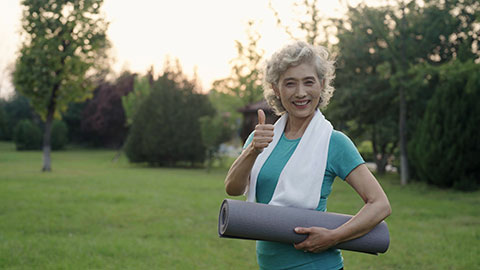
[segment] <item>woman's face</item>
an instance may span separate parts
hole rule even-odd
[[[273,88],[277,96],[279,96],[283,106],[289,114],[290,117],[301,118],[306,118],[313,115],[317,108],[320,100],[320,95],[323,88],[324,81],[319,79],[315,70],[313,63],[306,62],[288,69],[280,76],[277,86]]]

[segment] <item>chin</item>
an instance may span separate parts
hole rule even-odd
[[[314,109],[310,109],[298,110],[296,109],[289,112],[290,115],[295,117],[298,118],[307,118],[314,115],[314,114],[316,110]]]

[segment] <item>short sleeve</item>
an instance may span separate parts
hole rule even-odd
[[[251,143],[253,139],[254,131],[249,135],[249,136],[245,142],[243,148],[244,149]]]
[[[339,131],[334,130],[332,133],[329,146],[328,155],[327,169],[335,175],[339,177],[344,180],[354,169],[365,162],[358,151],[353,142],[346,135]]]

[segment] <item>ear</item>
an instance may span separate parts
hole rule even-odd
[[[278,97],[280,97],[280,92],[276,84],[272,83],[271,85],[273,90],[274,90],[275,95]]]
[[[324,79],[326,78],[322,79],[321,84],[322,89],[326,88],[325,87],[325,85],[326,79]]]

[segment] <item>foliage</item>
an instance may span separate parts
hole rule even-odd
[[[17,150],[39,150],[41,147],[42,136],[40,128],[36,125],[30,120],[24,119],[17,124],[14,129],[14,137],[13,137]]]
[[[240,108],[263,99],[262,82],[262,68],[261,63],[264,54],[263,50],[259,49],[258,44],[261,36],[254,28],[255,26],[253,21],[249,21],[247,29],[247,43],[244,44],[237,40],[236,43],[237,53],[237,57],[229,62],[232,66],[231,75],[227,78],[215,81],[210,92],[213,93],[208,96],[219,113],[224,113],[228,112],[233,119],[241,117],[237,110]]]
[[[25,0],[21,1],[25,7],[22,20],[24,42],[20,51],[20,56],[16,64],[14,79],[16,89],[32,100],[32,105],[37,113],[46,119],[49,107],[53,102],[60,111],[65,111],[69,102],[83,100],[88,97],[93,89],[92,81],[88,80],[87,72],[94,68],[98,68],[101,61],[105,56],[105,50],[108,46],[105,33],[108,25],[100,14],[101,1],[97,0],[61,1],[46,1]]]
[[[50,144],[51,126],[54,115],[60,116],[59,112],[64,112],[70,102],[82,101],[89,97],[94,88],[93,81],[90,75],[105,67],[106,56],[105,51],[108,47],[108,42],[106,38],[106,30],[108,26],[100,10],[103,0],[97,0],[53,0],[49,1],[23,0],[22,3],[24,7],[22,21],[23,33],[23,42],[13,76],[15,88],[29,99],[34,110],[45,120],[44,151],[44,171],[50,171]]]
[[[8,124],[7,120],[8,121],[6,113],[4,107],[2,103],[0,103],[0,140],[4,140],[8,139],[9,136],[8,131],[9,131]]]
[[[6,100],[0,100],[0,106],[5,112],[4,118],[5,116],[6,125],[3,129],[2,135],[0,139],[9,140],[13,140],[13,129],[17,124],[20,120],[27,119],[33,120],[37,118],[29,103],[28,99],[19,93],[15,93],[10,99]]]
[[[234,130],[235,125],[229,120],[228,115],[220,116],[218,115],[213,116],[204,116],[199,119],[200,121],[202,140],[207,152],[206,156],[207,160],[207,167],[209,171],[215,158],[219,158],[218,156],[218,152],[221,144],[230,140],[235,129]]]
[[[83,145],[81,144],[87,144],[95,139],[87,133],[82,131],[81,126],[82,121],[83,117],[82,113],[87,103],[86,101],[81,103],[70,103],[67,110],[62,114],[62,121],[67,125],[68,133],[68,141],[71,143]]]
[[[68,142],[68,128],[66,124],[63,121],[59,120],[54,120],[52,124],[52,132],[51,137],[52,135],[52,145],[51,143],[52,150],[59,150],[64,149],[66,145]]]
[[[414,1],[408,1],[405,6],[401,2],[397,5],[373,7],[361,4],[356,7],[349,7],[346,17],[332,20],[337,30],[338,43],[337,48],[338,53],[337,90],[326,114],[340,126],[347,127],[349,132],[355,136],[368,137],[372,142],[378,168],[384,167],[389,156],[394,153],[398,141],[402,146],[411,135],[418,119],[423,115],[424,106],[434,92],[414,81],[416,67],[426,64],[437,65],[447,62],[456,57],[461,58],[465,56],[478,57],[473,45],[480,38],[471,31],[475,28],[473,10],[478,3],[470,2],[446,1],[442,3],[435,1],[425,1],[423,6]],[[401,150],[402,156],[407,151]],[[353,121],[354,125],[346,125]]]
[[[384,53],[386,49],[378,45],[379,35],[371,30],[371,26],[365,19],[366,15],[372,20],[384,18],[387,12],[383,9],[361,6],[357,9],[349,9],[348,18],[335,21],[337,28],[337,37],[339,41],[337,48],[339,55],[337,63],[338,67],[335,96],[328,108],[326,114],[337,127],[343,127],[353,138],[363,138],[371,140],[374,160],[380,173],[384,173],[388,157],[393,154],[398,136],[396,121],[398,113],[398,108],[395,104],[396,92],[391,89],[385,70],[388,66],[388,61],[385,60]]]
[[[94,97],[87,102],[82,112],[81,127],[82,132],[86,134],[91,138],[95,138],[94,145],[106,147],[118,147],[122,145],[127,135],[128,130],[125,124],[125,113],[122,104],[122,97],[132,92],[136,74],[125,72],[113,82],[104,81],[100,83],[94,93]]]
[[[291,39],[298,40],[304,40],[310,44],[328,46],[328,42],[330,34],[328,30],[329,26],[325,16],[321,12],[321,1],[315,0],[298,0],[294,2],[293,7],[288,10],[293,10],[294,12],[302,15],[295,19],[296,29],[291,29],[274,6],[271,0],[269,2],[269,7],[273,12],[277,22],[277,25],[284,29]]]
[[[187,79],[177,63],[177,67],[167,67],[162,75],[152,83],[151,93],[141,104],[134,116],[132,125],[129,132],[125,146],[125,151],[129,160],[133,162],[145,162],[157,166],[172,166],[182,162],[188,162],[192,165],[197,162],[203,163],[205,156],[205,145],[203,145],[199,118],[206,115],[213,115],[214,111],[207,97],[195,92],[196,86],[195,82]]]
[[[375,159],[372,148],[372,144],[371,141],[369,141],[365,140],[367,141],[362,141],[361,143],[357,145],[357,148],[359,152],[365,161],[370,162],[374,161]]]
[[[480,142],[478,138],[478,126],[480,126],[480,108],[478,104],[480,100],[480,66],[472,62],[462,63],[456,61],[438,68],[439,83],[432,98],[428,103],[424,117],[419,121],[417,130],[411,144],[419,177],[429,183],[444,187],[452,187],[465,190],[480,188],[480,161],[478,157],[480,153]]]
[[[125,114],[127,127],[132,125],[134,116],[143,101],[148,97],[151,92],[151,85],[153,81],[153,73],[152,75],[153,69],[145,76],[141,77],[135,77],[133,88],[133,90],[126,95],[122,97],[122,104]]]

